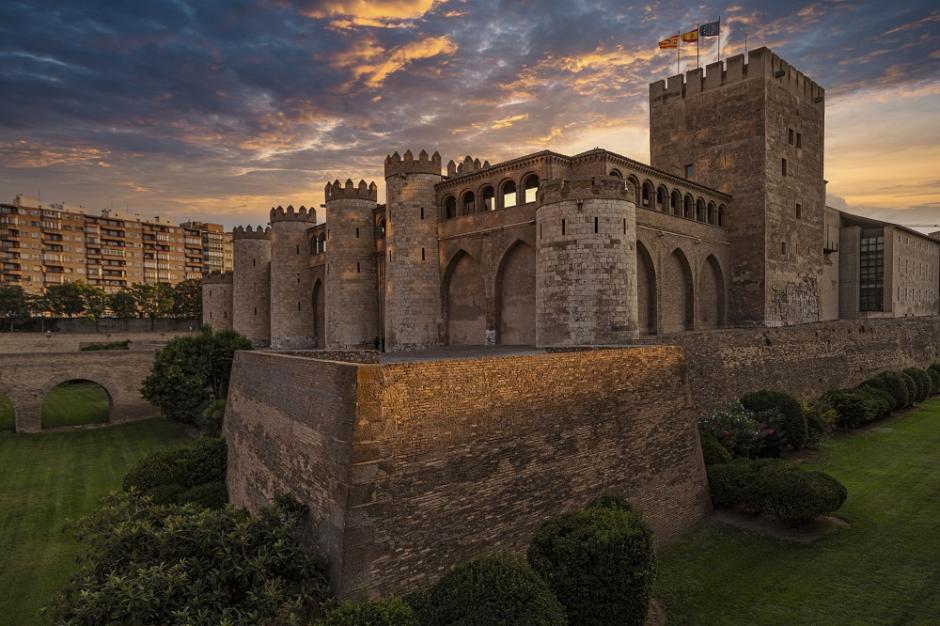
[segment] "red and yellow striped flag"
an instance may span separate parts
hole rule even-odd
[[[674,35],[670,37],[663,40],[659,41],[659,48],[661,49],[678,48],[679,44],[679,35]]]
[[[699,37],[699,30],[696,26],[696,28],[681,35],[682,43],[694,43],[698,41]]]

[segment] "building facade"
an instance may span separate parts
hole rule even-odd
[[[385,160],[386,205],[377,204],[374,184],[335,181],[324,188],[328,220],[317,225],[306,210],[276,208],[271,211],[269,291],[255,291],[246,304],[237,293],[231,306],[270,309],[269,342],[273,347],[349,349],[382,345],[388,350],[409,350],[442,345],[516,345],[561,346],[622,344],[644,336],[732,326],[772,327],[856,317],[915,316],[940,314],[940,241],[901,227],[827,209],[823,174],[825,91],[765,47],[753,52],[650,84],[650,165],[599,148],[571,156],[545,151],[494,164],[467,156],[444,167],[439,153],[394,153]],[[234,264],[236,292],[241,264],[236,244]],[[236,314],[234,329],[243,332]]]
[[[232,271],[231,239],[226,237],[222,225],[191,222],[181,225],[157,218],[151,219],[109,210],[94,215],[79,207],[56,204],[45,204],[18,194],[12,203],[0,205],[0,285],[22,286],[29,293],[40,294],[47,285],[80,280],[114,293],[135,283],[164,283],[172,285],[188,279],[199,279],[211,272]]]

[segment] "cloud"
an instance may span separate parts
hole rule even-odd
[[[91,146],[44,146],[24,140],[17,141],[0,141],[0,166],[12,169],[22,169],[45,168],[56,166],[86,166],[111,167],[106,159],[111,152]]]
[[[304,3],[299,11],[305,16],[318,19],[333,18],[329,25],[335,28],[344,29],[361,26],[388,28],[401,26],[406,22],[420,18],[429,12],[437,2],[433,0],[324,0],[324,1]]]
[[[358,41],[350,48],[333,56],[332,61],[334,67],[348,69],[352,74],[354,81],[362,80],[367,88],[376,88],[382,85],[389,76],[404,69],[416,61],[451,55],[457,51],[457,45],[447,36],[436,36],[412,41],[397,47],[386,50],[373,39]]]

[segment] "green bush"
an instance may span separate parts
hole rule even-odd
[[[903,373],[908,375],[914,380],[916,388],[915,402],[920,403],[927,399],[931,392],[931,381],[929,376],[923,369],[912,367],[904,370]]]
[[[162,485],[177,484],[187,489],[208,482],[225,482],[227,450],[224,440],[211,438],[202,438],[183,448],[154,453],[144,458],[129,470],[124,479],[123,486],[125,491],[136,489],[145,495],[150,488]]]
[[[178,504],[193,504],[204,507],[216,509],[224,507],[228,502],[228,495],[226,486],[224,482],[216,481],[211,481],[194,486],[180,493],[177,497]]]
[[[913,406],[916,401],[917,393],[917,383],[910,375],[905,372],[898,372],[906,386],[908,391],[908,406]]]
[[[928,376],[930,377],[932,385],[931,386],[931,393],[933,394],[940,393],[940,364],[932,364],[927,370]]]
[[[873,401],[870,395],[857,390],[842,389],[828,392],[823,396],[824,400],[830,404],[837,413],[837,425],[843,428],[852,429],[857,428],[877,418],[878,407]]]
[[[145,495],[151,499],[153,503],[158,505],[175,504],[180,504],[180,495],[187,491],[182,485],[175,484],[159,485],[155,486],[149,489]]]
[[[196,425],[204,435],[212,437],[217,437],[221,436],[222,426],[226,405],[225,399],[218,399],[209,403],[196,420]]]
[[[699,419],[699,430],[714,435],[724,447],[729,450],[734,457],[748,457],[758,455],[763,445],[764,434],[760,425],[740,402],[731,402],[722,406],[714,412]]]
[[[892,371],[885,371],[866,383],[873,386],[880,386],[890,393],[893,397],[895,401],[895,409],[901,409],[908,407],[912,400],[909,394],[908,387],[903,377],[900,372]]]
[[[807,445],[813,447],[818,446],[819,443],[835,430],[837,419],[837,413],[826,400],[821,399],[813,403],[803,402],[803,410],[807,420],[808,434]]]
[[[374,601],[368,600],[356,603],[345,602],[327,612],[324,617],[314,622],[314,626],[420,626],[416,616],[409,605],[399,598],[392,597],[387,599]]]
[[[711,432],[700,432],[701,444],[705,465],[712,465],[728,463],[732,460],[732,455]]]
[[[72,529],[84,546],[78,572],[56,597],[51,608],[52,622],[74,626],[95,626],[103,624],[157,624],[161,625],[224,624],[232,626],[283,623],[298,618],[307,605],[323,603],[329,596],[327,563],[307,553],[302,544],[300,526],[306,510],[295,501],[281,498],[255,515],[229,507],[217,510],[186,506],[157,506],[132,494],[117,494],[107,497],[95,513]]]
[[[881,388],[864,384],[856,388],[860,393],[865,394],[872,407],[874,407],[874,419],[886,417],[890,414],[895,405],[894,397],[887,391]]]
[[[562,626],[568,623],[564,609],[545,583],[527,564],[507,555],[499,555],[480,558],[458,566],[424,593],[413,596],[412,605],[421,626],[479,626],[523,624],[534,626]]]
[[[641,626],[645,623],[655,571],[655,557],[652,540],[652,532],[638,512],[631,510],[626,501],[621,499],[622,504],[589,507],[581,511],[568,513],[544,522],[534,534],[528,550],[528,561],[564,606],[571,626],[606,625]]]
[[[800,404],[793,396],[784,392],[765,390],[761,390],[747,394],[740,399],[741,403],[751,414],[758,414],[768,411],[776,411],[782,418],[779,424],[784,444],[798,450],[805,446],[807,439],[807,423]]]
[[[94,343],[79,347],[79,351],[100,351],[123,350],[128,350],[130,345],[130,339],[121,341],[102,343]]]
[[[708,479],[713,501],[716,506],[737,508],[754,513],[772,515],[787,522],[802,522],[830,513],[840,508],[847,496],[847,490],[839,481],[822,472],[804,471],[794,464],[776,459],[765,459],[755,461],[739,460],[729,464],[708,467]]]

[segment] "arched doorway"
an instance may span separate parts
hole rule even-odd
[[[676,249],[665,259],[663,271],[662,301],[663,317],[663,332],[673,332],[691,329],[693,321],[693,297],[691,268],[685,255],[681,250]]]
[[[0,431],[15,431],[15,414],[12,403],[7,395],[1,392],[0,393]]]
[[[651,257],[645,246],[637,241],[637,295],[638,317],[638,328],[641,335],[655,335],[657,331],[656,306],[656,281],[654,265]]]
[[[699,302],[700,324],[701,328],[717,328],[724,325],[724,285],[723,276],[719,263],[713,255],[709,255],[702,267],[699,284]]]
[[[312,296],[313,301],[314,321],[314,329],[315,347],[320,348],[325,348],[326,329],[325,326],[325,300],[323,287],[323,283],[318,279],[315,283]]]
[[[90,380],[76,379],[60,383],[47,392],[43,399],[41,407],[41,425],[43,429],[67,426],[74,426],[88,424],[105,423],[109,421],[112,398],[103,386]]]
[[[485,292],[481,273],[477,261],[465,252],[460,250],[451,262],[445,277],[446,311],[448,345],[484,345],[486,324],[485,311]]]
[[[505,253],[497,276],[498,320],[498,343],[506,345],[535,345],[535,267],[536,257],[534,248],[519,240]]]

